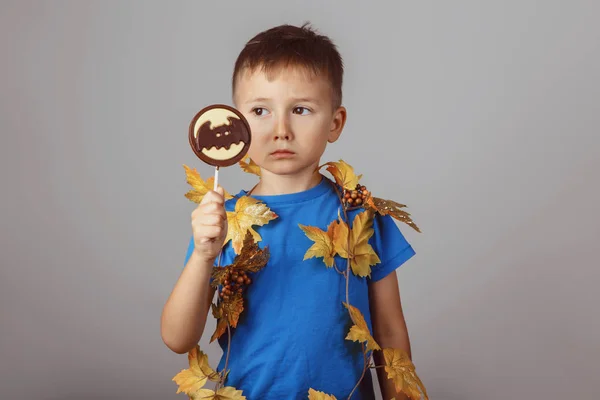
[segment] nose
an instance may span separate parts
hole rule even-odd
[[[286,115],[282,115],[277,119],[274,134],[274,140],[284,140],[288,141],[292,139],[292,134],[290,126],[288,117]]]

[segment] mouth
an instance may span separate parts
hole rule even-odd
[[[208,157],[214,160],[225,160],[230,159],[234,157],[240,153],[244,146],[244,142],[238,142],[240,143],[235,143],[228,146],[229,148],[222,147],[218,149],[215,145],[208,149],[202,147],[202,153]]]
[[[285,150],[281,149],[282,150],[277,150],[271,153],[271,156],[277,159],[291,158],[292,157],[296,154],[295,153],[289,150]]]
[[[295,153],[289,150],[288,150],[280,149],[282,150],[277,150],[271,153],[273,155],[291,155]]]

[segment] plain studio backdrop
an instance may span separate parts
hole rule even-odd
[[[230,78],[234,61],[246,41],[259,31],[284,23],[300,25],[307,20],[337,43],[346,63],[344,103],[349,119],[340,141],[329,147],[323,161],[346,160],[365,176],[363,181],[377,196],[405,203],[423,233],[400,226],[418,255],[397,271],[416,368],[434,400],[597,399],[600,352],[599,284],[600,122],[599,96],[600,60],[600,5],[594,1],[435,2],[230,1],[2,1],[0,8],[1,249],[0,302],[0,399],[182,399],[172,377],[187,366],[187,356],[174,354],[162,342],[159,329],[161,309],[181,271],[191,231],[190,215],[195,205],[183,196],[188,191],[183,164],[197,168],[205,179],[215,172],[194,156],[187,139],[188,124],[197,111],[210,103],[230,103]],[[256,179],[234,166],[221,171],[220,181],[230,193],[253,186]],[[215,366],[221,354],[217,344],[207,342],[216,325],[211,315],[201,344]]]

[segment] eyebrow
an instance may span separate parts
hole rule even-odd
[[[310,102],[318,104],[320,102],[315,99],[310,98],[306,97],[302,97],[298,98],[293,98],[292,100],[296,102]],[[246,102],[246,104],[250,103],[259,102],[265,102],[271,100],[270,98],[263,97],[259,97],[250,100]]]

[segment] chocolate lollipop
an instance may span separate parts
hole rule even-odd
[[[243,115],[236,109],[226,105],[216,104],[206,107],[197,113],[190,123],[189,132],[189,142],[195,154],[203,161],[208,164],[216,167],[215,173],[214,190],[218,187],[218,174],[219,168],[233,165],[243,159],[249,148],[251,141],[251,133],[249,124]]]

